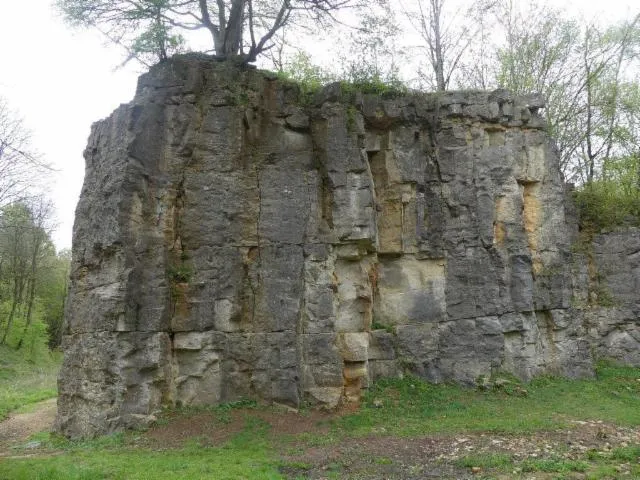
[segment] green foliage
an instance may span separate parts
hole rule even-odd
[[[169,278],[172,283],[189,283],[193,275],[193,270],[190,265],[184,263],[180,263],[175,265],[171,265],[168,269],[168,274]]]
[[[384,428],[387,433],[408,436],[432,433],[468,431],[525,432],[556,428],[571,418],[606,420],[628,425],[640,425],[640,411],[637,407],[640,390],[640,369],[621,367],[608,363],[602,363],[597,367],[597,380],[571,380],[545,376],[537,378],[525,385],[515,380],[500,388],[480,389],[468,389],[454,385],[434,385],[410,376],[403,379],[383,379],[375,383],[366,393],[363,407],[359,412],[341,419],[335,425],[336,431],[351,435],[363,435]]]
[[[247,409],[256,409],[258,405],[255,400],[247,399],[241,399],[236,401],[223,403],[218,405],[199,405],[195,406],[191,405],[187,406],[182,406],[177,409],[170,409],[166,411],[164,416],[159,419],[160,424],[161,423],[165,422],[167,418],[171,417],[174,413],[178,412],[182,415],[190,415],[208,411],[213,413],[217,421],[224,423],[229,423],[232,419],[231,415],[234,410]]]
[[[100,28],[101,32],[118,45],[125,48],[128,55],[124,63],[134,58],[148,66],[173,54],[182,51],[184,47],[184,39],[179,33],[175,33],[175,25],[168,16],[170,9],[176,7],[176,3],[169,0],[143,0],[135,3],[117,0],[56,0],[56,6],[70,24],[76,26]]]
[[[496,46],[495,79],[498,86],[519,94],[541,93],[546,100],[544,114],[550,135],[555,139],[560,155],[561,170],[567,180],[584,183],[592,182],[606,172],[606,163],[612,159],[637,153],[637,146],[640,133],[640,85],[633,73],[638,67],[640,43],[640,16],[632,16],[615,24],[579,22],[566,16],[562,11],[534,1],[525,9],[514,8],[513,2],[505,2],[499,6],[498,21],[503,27],[504,39]]]
[[[358,2],[347,0],[338,2],[298,0],[259,1],[255,2],[220,0],[57,0],[56,5],[70,25],[96,28],[114,43],[128,50],[129,59],[135,58],[148,65],[158,60],[162,61],[183,46],[184,40],[180,31],[206,30],[211,42],[208,51],[213,51],[218,59],[242,63],[256,62],[257,56],[275,46],[275,37],[287,26],[311,29],[316,23],[325,28],[332,23],[335,11],[348,7],[359,7]]]
[[[485,454],[477,454],[464,456],[455,462],[458,466],[469,468],[475,467],[488,468],[496,468],[509,466],[513,464],[513,461],[510,455],[501,453],[489,453]]]
[[[285,64],[283,69],[277,73],[278,78],[283,81],[295,83],[300,90],[300,102],[306,105],[310,104],[315,94],[320,91],[323,85],[336,80],[331,73],[312,63],[311,57],[306,52],[298,52]]]
[[[615,460],[640,463],[640,445],[630,445],[630,446],[614,448],[611,453],[611,459]]]
[[[198,479],[225,480],[247,478],[268,480],[283,478],[278,471],[276,462],[269,457],[267,447],[253,447],[249,441],[240,445],[231,445],[220,448],[204,448],[196,445],[181,450],[153,451],[142,449],[102,449],[97,456],[95,451],[73,451],[67,454],[43,458],[16,460],[0,464],[0,478],[10,478],[14,480],[31,480],[35,479],[60,480],[84,480],[109,479],[144,480],[158,478],[170,480]]]
[[[523,472],[542,472],[557,473],[580,472],[584,472],[589,468],[589,464],[584,461],[571,460],[558,458],[552,458],[548,459],[528,459],[523,462],[521,467]]]
[[[177,53],[183,50],[185,42],[184,36],[178,34],[174,34],[171,27],[166,23],[158,21],[154,21],[132,41],[132,55],[138,56],[144,58],[152,58],[157,55],[161,61],[166,59],[170,53]]]
[[[341,99],[346,102],[350,101],[356,93],[373,94],[388,98],[394,98],[408,94],[408,90],[405,84],[395,75],[382,73],[375,68],[359,65],[357,69],[355,67],[346,69],[339,73],[331,72],[313,64],[309,55],[303,52],[299,52],[287,63],[282,71],[277,74],[281,80],[295,82],[300,90],[300,101],[304,106],[312,103],[314,97],[326,84],[339,82]],[[351,107],[347,112],[348,126],[353,127],[355,122],[355,107]]]
[[[640,226],[640,190],[639,186],[634,187],[630,177],[623,178],[596,180],[577,189],[574,193],[575,202],[578,210],[581,228],[586,231],[597,232],[611,230],[620,226]]]
[[[250,399],[241,399],[236,401],[231,402],[223,403],[214,407],[215,411],[227,411],[239,409],[255,409],[257,406],[257,401]]]
[[[609,308],[614,307],[618,304],[613,296],[609,290],[603,282],[599,281],[598,282],[592,292],[595,299],[595,304],[599,306]]]
[[[5,345],[0,345],[0,420],[6,417],[8,413],[21,407],[50,398],[55,397],[57,391],[56,384],[57,373],[62,359],[60,353],[50,354],[45,348],[33,353],[25,350],[15,350]]]
[[[525,385],[510,377],[507,381],[524,386],[530,391],[527,397],[510,396],[503,388],[470,389],[452,385],[432,385],[413,377],[380,380],[372,386],[360,411],[322,424],[328,431],[290,435],[274,434],[262,411],[253,402],[241,401],[208,408],[223,415],[234,410],[245,422],[243,430],[220,446],[213,447],[200,436],[189,439],[182,448],[157,451],[145,446],[144,435],[139,432],[120,433],[86,441],[70,441],[51,434],[41,434],[32,439],[43,442],[44,455],[21,459],[13,458],[0,463],[0,478],[100,479],[192,478],[209,479],[280,479],[289,471],[305,472],[315,466],[298,460],[286,461],[278,460],[276,447],[288,449],[288,456],[296,456],[310,447],[326,447],[346,442],[352,445],[351,437],[378,435],[421,436],[437,433],[479,432],[524,433],[545,430],[556,432],[571,420],[602,420],[628,426],[640,426],[640,413],[637,408],[640,397],[640,369],[620,366],[610,362],[600,362],[594,379],[575,381],[548,376],[540,377]],[[640,445],[630,444],[609,451],[587,451],[583,455],[567,457],[562,450],[536,458],[522,458],[498,451],[465,454],[452,463],[459,468],[480,468],[479,478],[491,478],[495,474],[508,475],[500,478],[520,478],[520,473],[537,472],[556,476],[548,478],[569,478],[580,473],[580,478],[610,478],[619,476],[617,468],[624,463],[632,479],[640,474]],[[340,457],[323,464],[327,478],[343,478],[350,473]],[[373,458],[372,463],[379,466],[393,465],[395,457]],[[191,409],[180,410],[179,415],[190,415]],[[214,417],[212,421],[224,423],[224,418]],[[51,449],[59,450],[57,455],[49,455]]]
[[[360,92],[366,94],[373,94],[378,95],[384,98],[395,98],[406,95],[410,92],[405,85],[399,80],[394,78],[388,78],[384,79],[378,76],[363,77],[365,76],[350,80],[341,82],[342,93],[349,94]]]
[[[53,348],[60,344],[64,300],[66,293],[70,259],[69,251],[57,256],[49,232],[48,223],[51,213],[50,204],[40,198],[28,202],[19,202],[5,206],[0,211],[0,343],[10,345],[15,348],[26,349],[36,355],[48,345]]]
[[[358,110],[352,105],[348,106],[346,111],[347,117],[346,127],[348,132],[352,133],[356,131]]]
[[[568,88],[572,80],[564,75],[562,69],[574,53],[580,33],[580,26],[573,20],[566,20],[562,18],[561,12],[553,9],[539,11],[537,15],[525,26],[519,25],[511,30],[508,43],[497,50],[497,84],[502,88],[507,88],[516,94],[528,94],[534,92],[550,91],[554,94],[564,88]]]
[[[60,346],[62,338],[62,329],[64,314],[64,306],[67,293],[71,259],[71,250],[63,250],[55,256],[51,256],[47,258],[46,266],[40,271],[39,276],[38,300],[44,311],[42,317],[42,322],[46,325],[48,338],[48,345],[50,349],[54,349]]]
[[[269,424],[257,418],[247,418],[244,429],[219,448],[204,446],[198,441],[188,442],[187,446],[181,449],[156,451],[137,446],[137,436],[116,434],[89,441],[72,442],[51,435],[46,442],[50,448],[65,449],[65,454],[41,458],[15,460],[0,463],[0,478],[65,480],[70,479],[112,479],[143,480],[157,478],[180,480],[193,478],[223,480],[247,478],[265,480],[283,478],[278,471],[280,464],[274,457],[267,438]]]
[[[393,326],[389,325],[383,324],[374,320],[371,326],[371,330],[384,330],[389,333],[394,334],[395,334],[395,330]]]
[[[342,84],[343,92],[357,91],[365,93],[394,96],[407,91],[404,83],[400,80],[399,65],[403,55],[397,45],[397,41],[402,33],[396,18],[394,9],[387,2],[372,2],[372,8],[361,16],[358,28],[351,31],[339,58],[339,72],[336,77],[343,80]]]
[[[6,340],[6,345],[11,346],[15,348],[21,341],[23,345],[21,349],[27,357],[33,358],[41,356],[48,351],[48,329],[43,320],[45,316],[44,307],[39,299],[36,298],[33,307],[33,316],[34,318],[28,328],[23,314],[16,317],[8,334]],[[10,301],[5,301],[0,307],[0,316],[5,319],[9,314],[11,307]]]

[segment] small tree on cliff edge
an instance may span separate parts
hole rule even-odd
[[[254,62],[259,54],[270,48],[273,36],[286,25],[311,20],[315,23],[333,19],[333,13],[340,8],[355,6],[359,0],[57,0],[57,5],[67,20],[72,24],[97,28],[115,42],[127,48],[131,58],[148,58],[151,53],[159,60],[164,60],[185,42],[179,31],[206,29],[211,35],[215,56],[221,59],[237,58],[244,63]]]

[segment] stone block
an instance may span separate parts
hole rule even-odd
[[[396,358],[394,341],[395,335],[384,330],[374,330],[369,333],[368,358],[370,360],[392,360]]]
[[[312,401],[313,402],[319,404],[328,409],[333,409],[338,406],[342,397],[343,391],[343,387],[311,387],[306,392]]]
[[[364,362],[368,359],[369,333],[365,332],[359,332],[355,333],[351,332],[352,333],[343,333],[339,335],[339,348],[341,356],[345,361],[354,362]]]
[[[173,345],[173,350],[198,350],[202,349],[203,345],[203,337],[207,334],[200,332],[183,332],[174,334]]]

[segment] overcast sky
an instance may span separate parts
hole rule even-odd
[[[122,57],[114,48],[105,48],[103,40],[94,32],[72,32],[53,11],[48,0],[0,0],[0,95],[6,98],[11,108],[18,111],[33,134],[32,146],[60,171],[50,174],[48,181],[51,196],[55,202],[58,227],[53,238],[58,248],[71,247],[71,234],[74,212],[84,175],[84,162],[82,154],[92,123],[106,116],[120,104],[131,100],[135,89],[137,73],[130,68],[113,71]]]
[[[104,40],[97,32],[73,31],[63,23],[51,7],[51,0],[0,0],[0,96],[5,97],[12,108],[18,110],[33,134],[33,145],[59,172],[52,173],[48,183],[57,211],[58,228],[54,235],[54,240],[58,248],[70,248],[74,212],[84,175],[84,162],[82,154],[92,123],[107,116],[121,103],[132,100],[140,67],[115,68],[122,60],[122,52],[112,46],[105,45]],[[632,14],[631,4],[637,5],[638,0],[584,1],[573,2],[572,10],[580,10],[590,17],[601,15],[618,19]],[[571,3],[558,0],[549,3],[566,6]]]

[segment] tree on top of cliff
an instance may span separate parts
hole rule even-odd
[[[221,59],[237,58],[245,63],[254,62],[259,54],[271,48],[274,35],[286,25],[303,23],[311,19],[314,23],[334,20],[333,13],[342,8],[355,6],[359,0],[57,0],[57,5],[67,20],[74,25],[97,28],[111,40],[127,49],[131,58],[137,58],[147,64],[150,56],[163,60],[180,49],[185,43],[181,32],[205,29],[210,33],[214,55]]]

